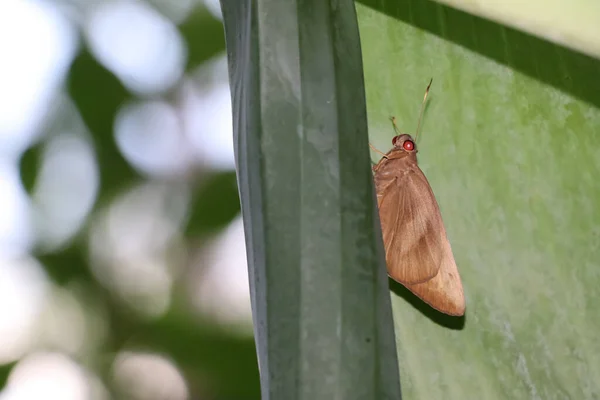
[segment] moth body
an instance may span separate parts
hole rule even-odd
[[[443,223],[437,202],[428,181],[418,165],[416,156],[417,148],[413,138],[407,134],[401,134],[394,137],[392,141],[394,147],[373,167],[381,225],[386,254],[387,271],[390,277],[403,285],[432,307],[446,314],[457,316],[463,315],[465,311],[465,300],[461,281]]]

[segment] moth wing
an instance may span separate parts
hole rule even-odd
[[[447,238],[445,230],[441,230],[441,235],[443,242],[443,254],[439,272],[435,277],[428,281],[422,283],[411,285],[404,285],[411,291],[432,307],[444,313],[455,316],[463,316],[466,308],[463,288],[458,270],[453,255],[450,244]]]
[[[388,274],[395,280],[403,284],[417,284],[430,280],[438,274],[444,253],[444,242],[440,234],[444,230],[438,205],[427,180],[419,168],[417,166],[402,176],[396,176],[383,190],[382,196],[378,196],[381,224],[386,253],[386,259]]]

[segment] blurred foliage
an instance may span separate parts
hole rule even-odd
[[[149,322],[128,310],[101,285],[90,271],[85,229],[65,247],[54,252],[35,255],[42,263],[53,282],[64,287],[76,282],[92,297],[99,297],[108,308],[109,336],[105,356],[110,358],[125,346],[166,354],[173,359],[186,378],[189,386],[191,399],[260,399],[258,371],[254,342],[251,337],[237,336],[207,320],[200,320],[183,302],[175,302],[170,311],[158,320]],[[114,75],[99,63],[84,46],[72,63],[67,81],[68,92],[91,134],[99,166],[101,184],[95,210],[108,204],[118,195],[135,184],[150,179],[139,174],[123,157],[114,140],[113,123],[120,107],[135,96],[126,89]],[[192,189],[192,203],[184,234],[189,243],[200,237],[217,233],[239,214],[239,201],[234,171],[216,172],[203,170],[195,172],[199,179],[191,178],[196,183]],[[222,23],[201,6],[178,27],[187,45],[188,59],[186,71],[193,70],[211,58],[224,53],[225,45]],[[30,193],[35,183],[41,150],[44,145],[43,139],[26,151],[21,160],[21,176],[25,187]],[[0,383],[4,384],[13,364],[1,366]],[[108,386],[107,370],[100,367],[98,372]],[[176,283],[174,290],[178,298],[177,290],[183,290],[183,283]]]
[[[201,64],[215,55],[224,51],[225,47],[225,39],[222,22],[217,20],[203,8],[198,8],[190,17],[179,26],[180,32],[187,44],[188,54],[188,70]],[[205,39],[210,37],[210,41]]]
[[[118,149],[112,134],[115,117],[121,106],[132,97],[114,75],[99,64],[89,52],[83,49],[72,64],[68,78],[68,87],[69,93],[92,136],[100,170],[101,187],[99,199],[101,205],[107,196],[111,198],[138,178],[129,164],[123,157]]]
[[[239,213],[240,209],[236,178],[236,173],[232,172],[221,173],[210,176],[206,182],[201,185],[193,199],[192,213],[189,218],[186,232],[188,235],[195,236],[212,233],[222,227],[233,219]]]
[[[12,369],[16,364],[16,362],[6,364],[0,366],[0,388],[4,387],[6,383],[10,373]]]

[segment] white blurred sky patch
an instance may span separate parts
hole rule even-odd
[[[148,0],[148,3],[157,9],[161,14],[165,15],[168,19],[177,24],[181,23],[182,21],[186,19],[195,8],[201,0],[180,0],[176,1],[170,0]]]
[[[31,0],[1,0],[0,6],[0,157],[15,160],[39,132],[39,125],[43,119],[56,90],[62,82],[77,47],[77,38],[71,24],[64,18],[48,3]]]
[[[174,256],[182,252],[172,251],[171,246],[177,246],[178,234],[187,212],[189,195],[185,186],[172,184],[146,183],[133,188],[111,204],[108,209],[101,211],[95,219],[90,234],[89,244],[91,255],[90,262],[95,276],[109,289],[138,312],[149,317],[157,317],[166,312],[170,303],[172,286],[178,263]]]
[[[40,133],[40,125],[44,120],[49,109],[52,98],[65,76],[69,64],[76,50],[77,42],[74,30],[67,20],[48,4],[31,0],[2,0],[0,4],[0,83],[0,254],[24,253],[29,249],[33,241],[30,213],[28,199],[21,185],[17,162],[21,154]]]
[[[37,349],[52,349],[82,359],[90,360],[95,358],[99,349],[104,345],[109,333],[109,328],[104,304],[98,299],[91,296],[88,288],[82,285],[76,287],[69,285],[68,289],[58,287],[53,285],[49,291],[49,295],[43,307],[37,326],[37,333],[33,347]]]
[[[99,183],[99,174],[94,151],[89,141],[80,134],[64,132],[54,136],[47,141],[44,147],[40,169],[37,176],[33,194],[36,233],[40,247],[47,251],[60,247],[76,233],[82,225],[91,210],[97,195]]]
[[[188,288],[194,304],[200,312],[212,318],[222,325],[242,330],[248,334],[252,334],[252,326],[249,285],[246,257],[246,251],[242,218],[239,216],[220,234],[209,245],[202,249],[196,261],[197,265]]]
[[[199,67],[182,86],[180,94],[181,98],[181,104],[186,120],[184,126],[185,132],[201,161],[213,168],[230,170],[235,168],[233,144],[232,110],[227,72],[227,60],[225,55],[221,55]]]
[[[98,379],[71,359],[59,353],[33,353],[19,362],[10,373],[6,387],[0,394],[0,400],[30,400],[49,399],[72,400],[109,400],[109,395]]]
[[[134,400],[187,400],[189,395],[186,382],[175,364],[168,358],[158,354],[123,351],[117,355],[112,368],[112,377],[119,391],[125,395],[127,399]]]
[[[176,176],[185,173],[190,167],[194,160],[194,156],[190,151],[182,131],[182,120],[177,109],[165,101],[145,101],[141,102],[130,103],[121,108],[115,122],[115,139],[121,151],[131,164],[139,170],[154,176]]]
[[[222,20],[222,14],[219,0],[204,0],[204,3],[208,10],[212,13],[215,18]]]
[[[182,39],[174,24],[145,3],[141,1],[128,0],[128,1],[112,1],[98,4],[91,12],[86,29],[88,42],[95,56],[131,90],[139,94],[152,94],[162,92],[174,85],[180,78],[185,67],[186,49]]]
[[[31,247],[33,242],[33,236],[29,203],[29,199],[21,183],[19,171],[17,165],[13,162],[6,161],[0,158],[0,257],[14,257],[26,254]]]
[[[12,362],[24,355],[29,349],[34,340],[36,323],[48,298],[49,285],[42,267],[35,259],[26,257],[22,258],[0,258],[0,364]]]
[[[151,176],[160,178],[183,175],[197,166],[206,167],[216,170],[231,170],[235,168],[230,92],[228,83],[226,57],[222,55],[198,68],[191,77],[184,78],[176,91],[176,100],[172,102],[161,100],[136,101],[128,103],[120,109],[114,125],[115,139],[124,157],[138,170]]]

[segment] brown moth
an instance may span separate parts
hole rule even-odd
[[[418,135],[426,99],[432,82],[430,82],[425,92],[414,141],[410,135],[399,132],[394,117],[391,118],[396,135],[392,140],[393,148],[385,154],[371,146],[376,151],[383,155],[380,161],[373,167],[380,218],[386,254],[387,271],[390,277],[404,286],[436,310],[454,316],[465,315],[465,302],[462,284],[434,194],[425,176],[418,165],[416,154],[418,150],[415,141]]]

